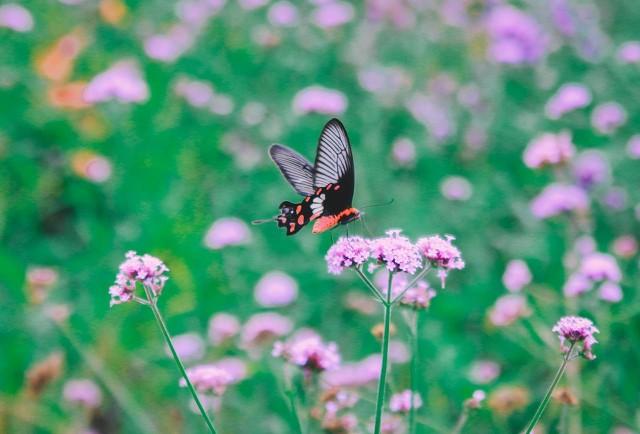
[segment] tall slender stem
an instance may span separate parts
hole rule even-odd
[[[467,406],[465,406],[462,411],[453,429],[452,428],[451,434],[459,434],[463,431],[462,430],[466,424],[469,416],[469,410]]]
[[[412,333],[412,345],[411,368],[411,377],[410,381],[411,389],[411,405],[409,413],[409,433],[414,434],[416,430],[415,415],[415,394],[417,393],[418,365],[419,356],[418,351],[418,343],[419,311],[414,309],[414,321]]]
[[[144,286],[148,301],[152,311],[161,330],[166,342],[179,369],[204,420],[209,430],[213,434],[217,434],[212,421],[206,411],[199,398],[196,390],[189,379],[183,364],[176,351],[172,342],[169,332],[158,308],[156,297],[155,298],[148,287]]]
[[[370,280],[362,271],[360,268],[355,268],[355,270],[360,277],[368,288],[369,288],[372,293],[377,299],[379,301],[384,305],[385,301],[380,294],[380,292]]]
[[[285,393],[289,399],[290,409],[293,416],[295,427],[295,432],[298,434],[302,434],[302,429],[297,409],[295,392],[292,390],[286,390]]]
[[[384,331],[382,343],[382,358],[380,375],[378,387],[376,407],[376,413],[374,434],[380,434],[386,382],[387,368],[389,341],[390,321],[392,307],[391,298],[393,276],[393,272],[389,272],[389,276],[387,288],[386,299],[383,304],[384,306]]]
[[[541,417],[543,413],[546,408],[553,392],[566,368],[568,362],[572,354],[572,351],[575,345],[575,342],[572,342],[568,350],[564,356],[562,363],[555,376],[544,397],[533,416],[524,434],[530,434],[533,429]]]

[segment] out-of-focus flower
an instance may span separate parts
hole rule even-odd
[[[8,3],[0,6],[0,27],[5,27],[17,32],[28,32],[32,30],[34,25],[33,18],[29,10],[18,4],[14,3]]]
[[[638,243],[636,239],[633,235],[621,235],[614,240],[613,246],[613,250],[616,255],[623,258],[628,259],[632,257],[637,253],[638,249]]]
[[[311,21],[317,26],[321,28],[328,29],[344,25],[352,20],[355,14],[353,6],[349,3],[338,1],[327,1],[329,2],[324,2],[314,10],[311,16]]]
[[[541,219],[549,218],[567,212],[585,212],[589,209],[590,201],[588,196],[584,190],[574,185],[554,183],[549,185],[537,196],[532,201],[530,205],[531,211],[536,218]]]
[[[431,136],[438,142],[443,142],[454,134],[456,126],[446,103],[442,101],[442,98],[438,98],[420,93],[417,93],[409,97],[406,106],[411,115],[419,122],[425,126]]]
[[[464,406],[469,409],[477,409],[481,407],[483,403],[486,398],[486,393],[482,390],[475,390],[472,394],[471,398],[464,401]]]
[[[170,28],[168,32],[164,34],[155,34],[145,39],[144,44],[144,52],[151,58],[158,61],[170,63],[175,61],[191,48],[195,40],[192,30],[185,24],[176,24]]]
[[[255,101],[251,101],[244,106],[241,111],[241,115],[243,120],[247,125],[254,126],[259,124],[264,121],[267,113],[267,109],[265,105],[259,102]]]
[[[259,346],[289,333],[292,329],[293,325],[290,319],[276,313],[266,312],[262,313],[254,314],[244,325],[242,330],[241,339],[243,346],[249,348]]]
[[[138,282],[150,289],[155,296],[159,296],[168,278],[165,274],[169,270],[161,260],[153,256],[146,254],[141,256],[137,255],[135,251],[130,251],[126,253],[126,260],[119,267],[119,273],[117,274],[115,284],[108,289],[111,296],[111,306],[129,301],[133,299],[136,283]]]
[[[63,388],[63,397],[67,402],[85,407],[91,409],[99,407],[102,401],[102,392],[95,382],[88,379],[74,379],[66,382]]]
[[[101,0],[99,4],[99,9],[100,15],[104,21],[110,24],[115,25],[121,22],[127,13],[127,7],[122,0]]]
[[[580,273],[574,273],[569,276],[567,281],[563,287],[563,292],[566,297],[575,297],[588,291],[592,289],[593,283],[589,278]]]
[[[594,252],[583,258],[580,268],[580,273],[594,281],[601,281],[606,280],[614,282],[619,282],[622,278],[621,270],[620,269],[615,258],[611,255],[597,252]]]
[[[400,300],[400,304],[417,310],[421,309],[425,309],[429,307],[431,299],[433,299],[436,295],[436,291],[432,289],[426,281],[420,281],[413,287],[408,289]]]
[[[239,3],[242,8],[246,10],[252,10],[257,9],[264,6],[269,3],[269,0],[240,0]]]
[[[629,64],[636,63],[640,62],[640,41],[627,41],[622,44],[618,49],[617,53],[617,57],[620,62],[624,64]]]
[[[487,17],[486,27],[490,37],[489,57],[496,62],[515,65],[536,63],[545,53],[547,42],[547,38],[536,21],[524,12],[511,6],[503,5],[494,8]]]
[[[71,314],[72,310],[68,304],[60,303],[50,303],[45,306],[44,311],[45,316],[56,323],[61,324],[65,323]]]
[[[204,364],[195,366],[186,370],[187,376],[195,388],[200,392],[213,394],[219,396],[223,394],[228,386],[234,382],[234,380],[230,373],[212,364]],[[181,378],[179,383],[182,388],[187,386],[185,379]]]
[[[209,319],[208,328],[208,337],[210,342],[214,345],[219,345],[230,339],[239,333],[241,327],[239,321],[236,316],[222,312],[214,315]]]
[[[357,267],[363,264],[370,258],[372,249],[372,241],[358,236],[340,237],[336,243],[329,249],[325,257],[327,264],[329,273],[337,275],[347,268],[353,267]]]
[[[595,129],[602,134],[612,134],[621,126],[625,124],[627,120],[627,113],[623,106],[616,102],[605,102],[596,106],[593,111],[591,117],[591,123],[594,129]]]
[[[525,407],[529,403],[530,397],[528,390],[520,386],[501,386],[490,393],[488,400],[488,407],[502,415],[508,415]]]
[[[90,104],[84,100],[84,94],[87,83],[82,81],[76,81],[74,82],[57,84],[52,86],[47,92],[47,96],[49,104],[54,107],[64,109],[78,110],[90,107]]]
[[[561,347],[563,352],[567,353],[570,348],[567,344],[568,341],[571,345],[582,343],[583,346],[581,355],[590,360],[596,359],[592,352],[592,347],[597,341],[593,334],[600,332],[594,325],[592,321],[582,317],[572,316],[567,316],[561,318],[551,330],[557,334],[560,340]]]
[[[392,414],[383,414],[381,422],[380,431],[381,434],[402,434],[406,433],[406,424],[401,416]],[[369,428],[369,432],[373,432],[374,428],[373,423]]]
[[[26,387],[29,394],[36,397],[42,393],[46,387],[61,376],[64,363],[64,356],[62,352],[57,351],[31,366],[26,373]]]
[[[524,152],[523,157],[524,162],[527,167],[535,169],[541,168],[547,165],[554,165],[566,163],[575,155],[575,149],[570,132],[564,131],[557,134],[545,133],[537,137],[530,142]]]
[[[634,135],[628,140],[627,145],[627,153],[631,159],[640,159],[640,134],[636,134],[638,135]]]
[[[325,372],[323,375],[324,383],[329,387],[357,387],[364,386],[377,381],[379,377],[381,366],[381,358],[379,354],[374,354],[358,362],[344,364],[331,371]]]
[[[379,341],[381,341],[383,337],[384,333],[384,323],[381,322],[376,324],[372,327],[370,331],[373,336]],[[395,336],[397,329],[395,325],[396,324],[391,323],[390,325],[389,332],[389,336]]]
[[[459,176],[447,176],[440,184],[440,192],[446,199],[454,201],[465,201],[470,199],[473,192],[473,188],[470,182],[466,178]]]
[[[623,299],[623,294],[622,289],[618,283],[608,281],[603,283],[600,287],[598,291],[598,295],[600,299],[608,302],[615,303],[619,302]]]
[[[145,103],[149,98],[149,89],[141,74],[140,70],[135,62],[131,60],[122,60],[117,62],[105,71],[97,75],[90,81],[85,90],[84,96],[85,100],[91,103],[96,103],[114,100],[123,103]]]
[[[571,10],[571,5],[568,0],[550,0],[549,5],[552,22],[560,33],[565,36],[573,37],[576,31],[575,12]]]
[[[590,90],[584,85],[576,83],[568,83],[561,86],[554,95],[550,98],[545,107],[545,114],[551,119],[558,119],[567,113],[588,106],[592,100],[592,96]]]
[[[374,94],[378,97],[381,104],[386,105],[392,105],[397,103],[397,98],[404,91],[410,88],[414,78],[404,68],[397,66],[365,65],[358,71],[358,82],[363,89]]]
[[[187,362],[201,359],[205,353],[205,344],[202,338],[196,333],[184,333],[173,337],[174,348],[181,359]],[[165,351],[168,355],[171,355],[170,349],[166,346]]]
[[[477,360],[473,362],[469,371],[469,376],[472,381],[477,384],[486,384],[491,382],[496,379],[499,375],[501,371],[501,367],[497,362],[490,360]]]
[[[246,378],[248,373],[247,368],[247,364],[242,359],[235,357],[227,357],[218,360],[212,365],[229,373],[232,378],[232,383],[238,382]]]
[[[389,230],[386,237],[378,238],[371,241],[371,257],[385,265],[388,270],[392,272],[402,271],[410,274],[414,274],[418,268],[422,268],[422,260],[417,246],[411,243],[407,237],[400,235],[401,230]]]
[[[319,86],[310,86],[299,91],[295,96],[293,102],[293,111],[298,114],[317,113],[329,115],[340,115],[345,111],[348,105],[347,97],[340,91]]]
[[[227,246],[240,245],[249,243],[251,239],[251,234],[247,225],[242,220],[232,217],[224,217],[215,221],[208,230],[205,236],[204,241],[205,246],[211,249],[220,249]]]
[[[401,340],[391,339],[389,343],[389,362],[399,364],[404,364],[409,362],[411,357],[410,351],[407,345]],[[392,334],[390,331],[390,337]]]
[[[441,280],[441,286],[444,287],[448,271],[452,269],[462,269],[466,266],[462,258],[460,250],[451,243],[456,238],[446,234],[444,238],[438,235],[420,238],[417,242],[417,246],[419,250],[428,262],[433,266],[438,268],[438,274]]]
[[[412,27],[415,23],[415,13],[410,2],[405,0],[370,0],[366,2],[367,8],[366,10],[368,19],[372,21],[381,21],[386,20],[398,28],[404,29]]]
[[[592,236],[586,235],[580,235],[576,240],[574,244],[573,248],[577,254],[581,256],[585,256],[595,251],[596,251],[597,246],[596,242]]]
[[[275,342],[272,354],[275,357],[281,357],[290,363],[312,371],[317,372],[334,369],[340,365],[340,356],[337,346],[334,342],[326,343],[315,333],[301,333],[294,336],[286,342]]]
[[[512,292],[519,292],[524,287],[528,285],[532,280],[532,276],[528,266],[523,260],[516,259],[509,261],[502,277],[502,282],[507,289]]]
[[[356,415],[351,413],[340,415],[330,412],[326,412],[321,421],[322,432],[339,434],[346,433],[352,433],[358,426],[358,420]]]
[[[567,405],[574,406],[578,405],[579,401],[578,399],[569,387],[559,387],[552,393],[552,398],[561,404]]]
[[[31,266],[27,269],[26,276],[26,284],[29,297],[31,303],[38,304],[42,303],[46,298],[48,291],[59,281],[59,273],[55,268],[42,266]]]
[[[403,137],[395,140],[392,146],[392,158],[399,166],[404,167],[409,167],[413,166],[416,157],[416,153],[415,144],[409,139]]]
[[[295,5],[285,0],[283,0],[275,3],[269,8],[268,15],[269,20],[272,25],[280,27],[289,27],[294,26],[298,23],[299,17],[298,10]]]
[[[345,304],[346,308],[355,311],[364,315],[373,315],[377,313],[379,305],[375,300],[359,291],[351,291],[346,294],[345,300]]]
[[[181,96],[190,106],[197,108],[203,108],[208,106],[212,101],[214,94],[213,86],[208,82],[201,80],[190,79],[186,77],[179,77],[176,81],[173,88],[176,95]]]
[[[622,210],[625,208],[627,201],[627,193],[625,189],[621,187],[611,187],[606,193],[602,199],[602,203],[607,207],[613,210],[618,211]]]
[[[599,184],[607,180],[610,172],[608,162],[603,153],[597,150],[588,150],[579,154],[574,163],[573,168],[573,172],[577,182],[581,186],[588,189],[594,185]]]
[[[273,271],[264,275],[258,282],[254,291],[254,298],[262,307],[275,307],[287,305],[295,301],[298,295],[298,285],[294,279],[285,273],[278,271]]]
[[[81,29],[76,29],[58,39],[49,47],[35,58],[36,69],[41,76],[49,80],[57,82],[65,81],[70,75],[73,69],[75,60],[81,53],[87,45],[88,39],[85,31]]]
[[[81,150],[73,153],[71,157],[71,166],[75,174],[90,181],[97,183],[101,183],[105,182],[111,177],[112,171],[112,166],[110,160],[103,156],[88,150]]]
[[[417,393],[410,390],[405,390],[391,396],[389,406],[391,411],[395,413],[408,413],[412,408],[416,409],[422,407],[423,402],[421,396]]]
[[[494,305],[489,312],[489,319],[492,324],[498,327],[504,327],[512,324],[520,318],[530,315],[531,312],[526,302],[526,298],[518,294],[508,294],[497,299]]]

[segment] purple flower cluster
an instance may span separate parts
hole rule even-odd
[[[401,230],[389,230],[386,237],[378,238],[372,241],[371,257],[379,262],[384,264],[389,271],[394,272],[402,271],[410,274],[414,274],[418,268],[422,268],[422,260],[419,249],[406,237],[400,235]]]
[[[570,160],[575,155],[575,147],[572,141],[571,134],[565,131],[558,134],[545,133],[531,141],[526,148],[523,156],[524,162],[527,167],[536,169],[541,168],[547,165],[556,165],[564,163]]]
[[[573,345],[580,343],[583,345],[581,355],[587,359],[591,360],[596,359],[592,352],[592,345],[598,342],[593,335],[599,332],[591,320],[582,317],[574,316],[567,316],[561,318],[551,330],[557,334],[560,340],[562,351],[566,353],[570,349],[567,342]]]
[[[400,304],[418,310],[425,309],[429,307],[431,299],[436,296],[436,291],[432,289],[426,281],[420,281],[413,287],[408,289],[404,294],[400,300]]]
[[[119,267],[119,273],[117,274],[115,284],[108,289],[111,296],[111,305],[127,302],[133,299],[137,283],[140,283],[152,291],[154,296],[159,296],[168,278],[165,274],[169,270],[161,260],[153,256],[146,254],[140,256],[134,251],[130,251],[126,253],[126,259]]]
[[[199,391],[205,393],[213,393],[214,395],[221,396],[229,385],[235,382],[234,378],[228,371],[216,366],[212,364],[203,364],[187,369],[187,376],[195,388]],[[187,386],[185,379],[181,379],[179,384],[182,388]]]
[[[408,413],[412,408],[417,409],[423,406],[423,402],[421,396],[417,393],[410,390],[405,390],[391,396],[390,402],[389,406],[391,411],[395,413]]]
[[[329,273],[337,275],[347,268],[361,266],[371,257],[371,241],[358,236],[351,237],[341,237],[328,251],[325,257],[328,267]]]
[[[504,327],[512,324],[520,318],[528,316],[531,312],[529,308],[525,297],[520,294],[507,294],[497,299],[494,305],[489,312],[489,319],[492,324],[497,327]]]
[[[501,63],[515,65],[536,63],[546,53],[547,39],[539,25],[534,19],[522,11],[511,6],[501,5],[492,10],[487,19],[487,30],[490,37],[489,57],[497,63]]]
[[[310,331],[301,331],[286,342],[279,341],[275,343],[272,353],[273,357],[281,357],[290,363],[315,372],[334,369],[340,365],[340,355],[336,344],[332,342],[328,343],[324,343],[318,335]]]
[[[530,204],[531,211],[536,218],[541,219],[549,218],[567,212],[586,212],[589,208],[590,200],[586,192],[575,185],[555,183],[547,186]]]
[[[546,116],[553,120],[558,119],[567,113],[588,106],[592,100],[592,96],[590,90],[584,85],[576,83],[568,83],[561,86],[554,95],[550,98],[545,107]]]
[[[138,66],[134,61],[128,60],[123,60],[112,65],[109,69],[97,75],[89,82],[84,91],[84,101],[91,103],[105,102],[113,100],[123,103],[145,103],[149,98],[149,89],[147,84],[144,80]]]
[[[570,275],[563,289],[565,296],[570,297],[574,297],[590,291],[596,283],[601,283],[599,290],[599,296],[602,300],[613,303],[621,301],[623,297],[622,289],[619,284],[622,279],[622,272],[615,258],[611,255],[598,252],[588,252],[582,259],[579,267],[577,271]]]
[[[526,263],[522,260],[516,260],[518,259],[509,261],[502,277],[502,281],[505,287],[511,292],[519,292],[524,287],[530,283],[532,279],[531,273]]]

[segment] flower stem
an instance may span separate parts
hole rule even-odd
[[[465,406],[462,411],[454,427],[451,432],[451,434],[460,434],[462,431],[468,420],[469,414],[469,409]]]
[[[295,432],[298,434],[302,434],[302,429],[297,409],[295,392],[290,389],[285,392],[289,400],[291,412],[292,413],[295,425]]]
[[[374,434],[379,434],[381,429],[382,415],[386,383],[387,366],[389,343],[390,321],[392,306],[391,299],[391,295],[393,276],[393,272],[389,272],[389,276],[386,297],[386,299],[383,304],[384,306],[384,331],[382,343],[382,357],[381,368],[378,387],[376,406],[376,412]]]
[[[383,304],[385,304],[385,301],[380,294],[380,292],[370,280],[362,271],[358,266],[355,270],[360,277],[376,298],[379,301]]]
[[[417,391],[418,363],[419,356],[418,353],[418,332],[419,310],[414,310],[414,321],[411,339],[412,339],[411,374],[410,384],[411,388],[411,405],[409,413],[409,434],[415,434],[416,429],[415,416],[415,395]]]
[[[568,350],[564,356],[562,363],[556,374],[543,399],[539,405],[530,422],[525,431],[525,434],[530,434],[542,415],[547,406],[553,392],[564,372],[573,350],[576,342],[572,342]]]
[[[187,375],[185,368],[174,347],[168,330],[159,310],[157,306],[157,301],[148,287],[144,286],[148,301],[151,309],[161,330],[166,342],[181,373],[204,420],[209,430],[213,434],[217,434],[214,425],[201,402],[195,389]]]

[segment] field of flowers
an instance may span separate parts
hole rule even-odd
[[[640,432],[640,280],[638,251],[640,217],[640,11],[635,0],[369,0],[357,3],[344,0],[14,0],[0,6],[0,433],[104,433],[335,434],[498,433],[628,434]],[[281,201],[301,201],[266,152],[272,143],[286,144],[313,161],[320,132],[330,118],[340,118],[350,136],[355,163],[355,206],[366,214],[358,221],[315,236],[308,227],[290,237],[273,222],[257,226],[250,222],[276,215]]]

